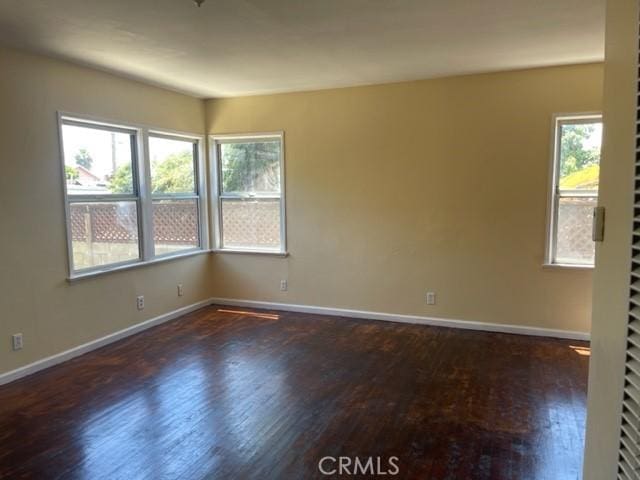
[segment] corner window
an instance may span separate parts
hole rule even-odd
[[[70,278],[151,261],[158,258],[202,249],[204,243],[202,223],[204,206],[201,201],[200,168],[198,154],[199,138],[152,132],[142,127],[116,125],[60,115],[61,148],[64,170]]]
[[[286,253],[283,144],[282,134],[266,134],[268,135],[217,136],[213,138],[216,173],[216,189],[218,221],[217,248],[221,250],[258,252],[265,253]]]
[[[549,235],[547,247],[547,263],[553,265],[594,266],[595,246],[592,238],[593,216],[593,209],[597,206],[600,158],[602,135],[602,119],[600,115],[573,115],[555,117],[555,131],[549,223]]]

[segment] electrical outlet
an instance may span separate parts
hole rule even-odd
[[[138,296],[137,299],[137,309],[139,310],[143,310],[145,306],[144,297],[145,296]]]
[[[22,333],[19,333],[12,335],[12,347],[14,351],[21,350],[23,347],[23,335]]]
[[[178,284],[177,287],[177,292],[178,296],[183,296],[184,293],[183,289],[183,285],[182,284]]]
[[[426,304],[429,305],[435,305],[436,303],[436,293],[434,292],[427,292],[426,297]]]
[[[282,279],[280,283],[280,291],[284,291],[283,292],[288,290],[288,284],[287,280]]]

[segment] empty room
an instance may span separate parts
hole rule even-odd
[[[638,75],[640,2],[629,0],[464,1],[460,0],[110,0],[0,0],[0,479],[121,479],[125,480],[386,478],[441,480],[640,480],[640,84]]]

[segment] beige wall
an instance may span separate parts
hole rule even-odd
[[[2,167],[0,178],[0,361],[0,373],[4,372],[127,327],[146,319],[207,298],[210,294],[210,257],[204,255],[104,276],[71,284],[65,281],[67,260],[61,172],[57,136],[56,111],[61,110],[198,133],[203,132],[204,114],[202,101],[99,72],[36,56],[0,48],[0,160]],[[11,352],[10,335],[18,332],[24,333],[24,350]],[[136,311],[135,296],[145,294],[146,308],[141,312]],[[184,283],[185,297],[177,298],[176,283]]]
[[[591,270],[543,269],[552,113],[601,110],[602,65],[583,65],[313,92],[214,100],[207,102],[207,128],[209,133],[285,131],[286,155],[288,240],[289,258],[228,254],[215,255],[212,272],[214,296],[439,317],[587,332],[590,328]],[[425,291],[437,291],[437,306],[425,306]],[[279,292],[279,280],[287,277],[290,291]]]
[[[0,128],[2,139],[0,270],[0,336],[6,344],[0,350],[0,374],[175,309],[214,296],[431,316],[589,332],[591,271],[542,269],[552,113],[600,110],[601,106],[602,65],[575,66],[325,91],[210,101],[206,102],[67,63],[0,48]],[[203,255],[70,283],[65,280],[67,257],[55,111],[62,110],[183,131],[218,133],[285,130],[289,258],[226,254]],[[24,333],[25,349],[12,353],[8,338],[15,332]],[[439,304],[429,307],[423,303],[426,290],[437,291]],[[136,311],[135,296],[145,294],[146,310]],[[289,279],[289,292],[278,291],[281,278]],[[185,297],[176,296],[176,283],[185,285]]]
[[[588,407],[588,420],[584,475],[584,480],[603,480],[615,478],[619,435],[621,395],[623,382],[629,283],[631,230],[632,222],[634,142],[638,21],[638,0],[608,0],[607,5],[606,52],[604,101],[605,128],[603,156],[600,181],[600,204],[606,208],[606,239],[597,249],[596,271],[594,277],[593,319]]]

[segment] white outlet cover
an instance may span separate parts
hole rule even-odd
[[[16,334],[12,335],[12,347],[14,351],[19,350],[23,348],[23,335],[21,334]]]

